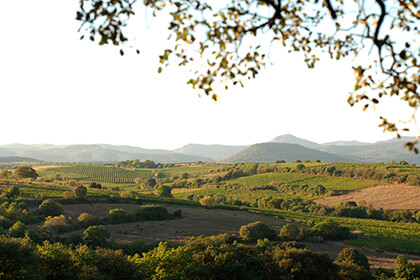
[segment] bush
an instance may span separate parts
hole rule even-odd
[[[40,213],[41,214],[45,216],[58,216],[64,213],[64,210],[62,205],[56,202],[51,199],[46,199],[40,204],[38,208]]]
[[[90,182],[89,188],[91,188],[102,189],[102,185],[98,183],[94,182],[92,182],[91,184]]]
[[[14,186],[10,188],[9,188],[5,195],[6,198],[15,198],[19,196],[20,194],[19,188],[15,186]]]
[[[158,187],[156,191],[157,195],[161,197],[172,197],[172,188],[166,185],[162,185]]]
[[[95,216],[85,212],[85,213],[80,214],[78,218],[77,219],[80,224],[87,225],[91,225],[98,224],[99,222],[99,218]]]
[[[35,170],[31,167],[27,166],[22,166],[18,168],[17,168],[15,172],[15,175],[19,178],[31,178],[35,179],[39,176]]]
[[[67,220],[65,216],[64,215],[60,215],[60,216],[51,217],[51,216],[46,217],[43,226],[45,228],[50,228],[54,230],[54,231],[61,232],[66,230],[67,228]]]
[[[211,207],[215,206],[216,203],[214,198],[210,196],[204,196],[203,198],[199,200],[200,204],[203,206],[207,207]]]
[[[37,253],[37,250],[29,238],[11,238],[1,235],[0,238],[0,278],[5,280],[20,279],[35,280],[44,279],[42,269],[43,262]]]
[[[300,239],[300,231],[296,225],[292,224],[285,224],[280,231],[279,236],[280,237],[283,239],[288,240],[288,241],[295,240],[295,241]]]
[[[17,221],[13,226],[9,228],[8,233],[9,236],[12,237],[24,237],[27,229],[26,225],[20,221]]]
[[[405,255],[400,255],[396,258],[395,263],[396,266],[394,272],[395,272],[395,276],[399,279],[412,280],[420,278],[420,266],[409,263]]]
[[[83,186],[77,186],[74,191],[74,193],[76,197],[77,198],[82,199],[86,199],[87,195],[87,188]]]
[[[121,209],[111,209],[108,214],[106,218],[106,221],[110,222],[108,223],[114,224],[123,223],[128,221],[128,217],[125,210]]]
[[[83,233],[83,241],[88,245],[94,247],[98,246],[102,247],[106,246],[107,242],[107,240],[111,235],[107,228],[106,227],[102,225],[95,225],[87,228]]]
[[[166,208],[162,206],[156,205],[143,205],[145,206],[140,206],[135,209],[134,211],[134,215],[138,218],[144,220],[165,220],[169,218],[169,214]]]
[[[336,260],[337,265],[338,264],[353,264],[359,266],[368,271],[370,270],[370,265],[368,260],[366,256],[357,250],[353,248],[344,248],[339,254]]]
[[[259,239],[263,239],[266,238],[270,240],[272,240],[276,239],[276,234],[274,230],[273,230],[268,226],[262,222],[261,221],[257,221],[241,227],[240,230],[240,237],[246,241],[255,242]]]
[[[316,223],[312,230],[315,234],[319,235],[325,239],[328,240],[341,240],[349,238],[350,234],[349,228],[341,226],[335,221],[330,219],[327,219],[321,222],[317,223]]]

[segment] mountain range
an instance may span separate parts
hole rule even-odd
[[[50,162],[99,163],[113,163],[127,159],[151,160],[164,163],[187,162],[195,162],[199,161],[210,162],[216,161],[225,162],[274,162],[278,160],[284,160],[288,162],[296,160],[314,160],[318,159],[324,162],[386,162],[403,160],[411,163],[420,164],[420,156],[409,152],[404,143],[415,140],[415,137],[403,137],[399,139],[395,138],[387,141],[381,141],[374,143],[366,143],[355,141],[340,141],[321,144],[287,134],[275,138],[268,142],[245,146],[211,145],[189,144],[174,150],[156,149],[146,149],[138,147],[119,145],[100,144],[86,145],[63,145],[41,144],[34,145],[18,144],[0,145],[0,162],[6,157],[30,158]]]

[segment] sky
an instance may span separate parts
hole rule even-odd
[[[88,40],[80,40],[79,25],[75,18],[78,1],[34,0],[4,1],[0,6],[2,33],[0,48],[0,117],[1,121],[0,145],[14,143],[37,144],[48,143],[61,145],[102,143],[157,148],[173,149],[189,143],[237,145],[246,145],[264,142],[283,134],[290,134],[319,143],[341,140],[355,140],[367,142],[389,139],[395,136],[378,127],[380,114],[384,112],[402,115],[406,114],[405,108],[390,103],[362,112],[362,106],[349,107],[346,100],[354,85],[354,79],[351,60],[334,61],[323,57],[315,69],[308,69],[299,54],[289,54],[276,46],[271,51],[272,64],[268,65],[255,80],[248,81],[243,88],[236,88],[220,93],[220,102],[215,102],[209,97],[201,96],[186,83],[189,73],[185,69],[173,66],[165,69],[161,74],[157,74],[159,54],[168,43],[164,20],[152,18],[143,11],[139,11],[136,19],[130,22],[130,43],[142,52],[136,56],[134,49],[127,49],[125,56],[119,56],[119,48],[108,46],[100,46]]]

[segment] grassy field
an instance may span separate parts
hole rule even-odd
[[[328,176],[323,176],[309,175],[297,173],[276,173],[267,173],[250,176],[228,181],[229,184],[236,184],[246,186],[263,186],[271,183],[297,185],[307,185],[312,186],[323,185],[327,190],[336,191],[350,191],[373,186],[380,184],[375,180],[365,180],[352,178],[348,178]]]

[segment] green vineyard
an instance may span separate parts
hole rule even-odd
[[[92,181],[108,183],[134,183],[136,178],[140,178],[142,180],[148,179],[154,175],[154,170],[130,170],[114,167],[110,167],[95,165],[73,165],[71,166],[60,167],[48,169],[49,172],[58,173],[67,178],[72,179],[87,181]]]

